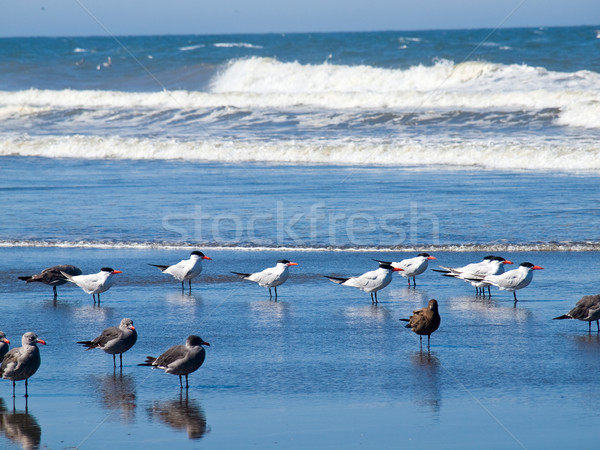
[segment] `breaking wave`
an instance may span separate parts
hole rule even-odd
[[[140,110],[147,115],[148,110],[161,111],[172,109],[241,108],[321,108],[329,110],[361,109],[458,111],[469,110],[498,111],[542,111],[555,108],[558,112],[555,121],[560,126],[600,128],[600,73],[583,70],[571,73],[553,72],[543,68],[524,65],[506,65],[482,62],[468,62],[457,64],[443,59],[431,66],[419,65],[404,69],[379,68],[370,66],[348,66],[325,63],[318,65],[282,62],[269,58],[256,57],[230,61],[220,72],[214,75],[208,89],[195,91],[129,92],[98,90],[45,90],[33,89],[0,93],[0,118],[17,113],[29,114],[60,110],[71,111],[82,108],[117,110]]]
[[[250,162],[261,162],[284,164],[371,165],[412,167],[419,166],[444,166],[460,168],[475,168],[519,170],[574,171],[600,171],[600,147],[594,142],[574,148],[560,146],[553,143],[490,142],[486,140],[477,141],[437,142],[431,139],[409,142],[391,142],[379,139],[322,141],[318,140],[276,140],[272,142],[228,140],[211,140],[193,141],[85,136],[63,136],[59,137],[17,138],[0,140],[0,156],[25,156],[57,158],[153,160],[184,160],[233,163]]]
[[[600,242],[564,242],[528,243],[452,244],[447,244],[416,246],[289,246],[254,246],[222,245],[195,243],[161,242],[138,242],[128,241],[124,242],[108,241],[72,241],[58,240],[54,241],[32,240],[0,240],[0,248],[26,247],[43,248],[84,248],[107,249],[155,249],[178,250],[193,250],[199,248],[218,251],[274,251],[319,252],[333,251],[354,252],[415,252],[419,251],[442,252],[562,252],[595,252],[600,251]]]

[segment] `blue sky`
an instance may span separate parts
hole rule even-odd
[[[21,36],[71,36],[104,35],[193,34],[347,31],[439,29],[541,26],[600,25],[600,0],[328,0],[119,0],[1,0],[0,5],[0,37]]]

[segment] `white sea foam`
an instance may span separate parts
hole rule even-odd
[[[312,65],[289,62],[284,63],[270,58],[249,58],[232,61],[214,77],[208,91],[167,91],[147,93],[131,93],[111,91],[71,90],[54,91],[33,89],[13,92],[0,92],[0,117],[10,116],[18,105],[24,111],[33,108],[68,109],[81,108],[100,109],[117,109],[145,108],[157,110],[174,109],[229,108],[318,108],[326,110],[347,110],[454,111],[458,110],[533,111],[552,109],[557,111],[556,125],[600,129],[600,116],[597,109],[600,104],[600,74],[589,71],[566,73],[552,72],[542,68],[523,65],[505,65],[480,62],[469,62],[458,64],[443,60],[431,66],[418,65],[405,69],[388,69],[366,66],[340,66],[327,63]]]
[[[399,36],[398,41],[400,44],[413,43],[418,43],[422,41],[422,38],[414,37],[400,37]]]
[[[180,51],[192,51],[200,48],[204,48],[205,46],[204,44],[200,44],[198,45],[184,46],[179,48]]]
[[[421,142],[392,142],[377,140],[293,140],[257,141],[223,140],[183,141],[171,139],[151,139],[86,136],[47,137],[5,138],[0,141],[0,156],[34,156],[56,158],[117,159],[149,160],[172,159],[237,163],[242,162],[259,162],[305,164],[360,165],[377,165],[413,167],[439,165],[460,168],[476,168],[520,170],[580,171],[600,171],[600,148],[595,142],[575,147],[560,147],[553,143],[490,142],[486,141],[448,142],[431,142],[427,137]]]
[[[237,43],[218,43],[212,44],[215,46],[213,47],[224,48],[243,48],[258,49],[262,49],[263,47],[259,45],[250,44],[250,43],[239,42]]]
[[[18,248],[23,247],[46,248],[87,248],[110,249],[142,249],[193,250],[200,247],[204,250],[246,252],[259,251],[272,251],[323,252],[327,251],[336,252],[419,252],[424,251],[433,252],[499,252],[511,253],[522,252],[577,252],[600,251],[600,242],[555,242],[524,244],[515,243],[463,244],[444,244],[428,246],[394,246],[390,247],[378,246],[250,246],[241,246],[237,244],[233,246],[227,246],[204,243],[155,242],[115,241],[72,241],[58,240],[54,241],[34,240],[0,240],[0,248]]]

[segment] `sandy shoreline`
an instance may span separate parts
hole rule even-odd
[[[223,278],[219,283],[202,283],[202,275],[191,294],[181,294],[180,284],[146,266],[147,262],[176,260],[181,251],[115,249],[4,248],[0,271],[2,329],[17,342],[19,333],[33,329],[49,343],[42,350],[42,366],[30,382],[29,412],[33,442],[39,426],[39,444],[53,447],[123,445],[133,448],[158,448],[166,443],[183,448],[211,447],[236,448],[247,446],[301,448],[365,447],[390,448],[406,445],[418,448],[441,446],[500,448],[574,443],[565,431],[577,429],[577,446],[595,443],[594,433],[579,422],[580,418],[600,415],[584,393],[594,390],[600,339],[587,333],[587,323],[573,321],[551,322],[551,318],[568,310],[582,294],[594,293],[593,274],[600,269],[596,253],[514,253],[503,255],[516,260],[530,260],[547,268],[522,293],[515,309],[510,293],[494,291],[492,299],[476,298],[470,286],[426,271],[413,291],[400,276],[380,294],[380,305],[372,306],[368,294],[328,282],[319,275],[333,271],[355,274],[371,266],[370,254],[330,252],[297,252],[284,255],[299,262],[287,283],[279,288],[279,302],[268,301],[268,293],[253,283],[224,279],[226,270],[264,266],[274,257],[272,252],[215,251],[205,266],[205,278]],[[15,276],[58,260],[83,263],[91,268],[107,260],[125,273],[104,296],[100,309],[77,287],[60,287],[57,303],[52,300],[51,287],[26,285]],[[183,340],[190,333],[197,333],[211,343],[204,366],[190,377],[190,390],[181,396],[177,378],[136,365],[143,359]],[[99,351],[85,352],[74,342],[119,322],[125,316],[133,318],[139,333],[138,343],[125,355],[122,374],[112,370],[112,357]],[[423,306],[430,297],[438,299],[443,323],[432,337],[431,353],[419,351],[418,337],[401,326],[398,319]],[[13,415],[9,381],[0,382],[4,418],[20,424],[26,400],[18,395],[15,403],[17,416]],[[453,264],[480,256],[467,253],[438,253],[438,261]],[[3,447],[14,445],[7,428],[0,436]],[[588,267],[585,274],[574,268]],[[22,382],[16,389],[22,395]]]

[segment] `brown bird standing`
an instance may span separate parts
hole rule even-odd
[[[82,270],[75,266],[66,264],[64,265],[59,265],[50,267],[45,269],[39,274],[28,276],[20,276],[19,279],[28,282],[26,283],[35,282],[39,282],[53,287],[54,298],[56,299],[57,295],[57,287],[67,283],[67,279],[61,274],[64,272],[72,276],[82,275]]]
[[[596,321],[599,334],[600,332],[600,294],[595,295],[590,295],[582,297],[576,304],[576,306],[567,313],[561,316],[555,318],[552,320],[575,319],[583,321],[588,321],[589,327],[589,331],[591,334],[591,322]]]
[[[438,310],[438,304],[435,299],[431,299],[429,302],[427,307],[413,311],[413,315],[408,319],[400,319],[400,320],[409,322],[406,326],[406,328],[411,328],[413,332],[414,332],[420,336],[420,343],[422,348],[422,335],[428,335],[428,349],[430,342],[430,335],[437,330],[440,324],[441,320]]]

